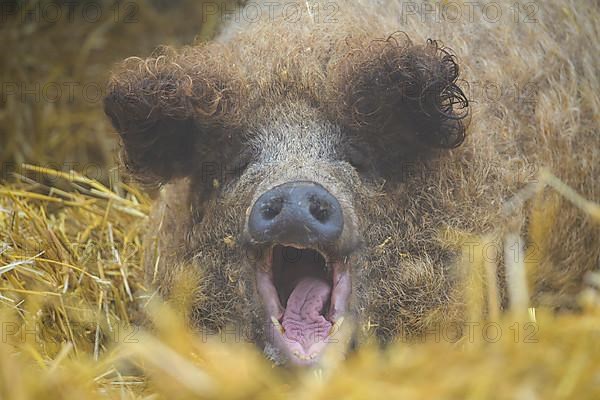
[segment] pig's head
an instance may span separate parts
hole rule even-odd
[[[367,34],[323,40],[307,32],[302,37],[272,45],[243,37],[226,44],[213,43],[176,52],[167,50],[150,59],[128,59],[113,76],[104,108],[122,138],[124,163],[141,181],[162,184],[185,179],[186,203],[173,213],[183,216],[189,229],[178,240],[186,262],[203,272],[191,316],[194,325],[217,330],[234,323],[249,327],[251,339],[264,346],[275,360],[307,365],[319,360],[335,334],[345,323],[358,332],[370,327],[383,339],[402,331],[419,331],[432,313],[444,314],[451,290],[446,266],[439,266],[449,255],[425,242],[432,229],[422,217],[422,211],[432,205],[416,203],[409,190],[422,191],[418,182],[407,182],[400,167],[408,162],[420,163],[461,144],[464,137],[462,119],[466,114],[467,100],[457,85],[458,69],[454,57],[433,41],[418,46],[399,33],[382,40]],[[159,268],[166,277],[173,264],[183,262],[164,258]]]

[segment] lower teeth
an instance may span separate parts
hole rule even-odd
[[[271,320],[275,328],[283,335],[285,332],[284,328],[283,327],[277,319],[273,316],[271,316]]]

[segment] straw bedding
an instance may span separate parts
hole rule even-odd
[[[587,275],[588,286],[578,297],[579,311],[556,313],[542,307],[501,312],[496,304],[478,305],[481,292],[492,290],[483,258],[463,261],[471,321],[460,340],[454,331],[432,331],[428,343],[408,343],[400,339],[383,351],[374,344],[364,346],[342,363],[331,363],[320,370],[296,372],[271,366],[258,350],[231,333],[204,336],[191,333],[180,319],[180,313],[157,300],[143,282],[141,238],[146,230],[151,197],[133,183],[121,180],[114,165],[115,144],[98,102],[63,97],[54,102],[5,96],[0,115],[2,179],[0,194],[0,399],[85,399],[108,398],[135,399],[240,398],[441,398],[600,399],[600,273]],[[216,22],[208,19],[201,27],[177,23],[185,15],[199,15],[199,5],[183,0],[181,10],[161,9],[159,3],[140,3],[139,16],[144,23],[124,25],[105,15],[100,23],[71,22],[48,25],[41,21],[25,24],[10,20],[0,27],[4,54],[14,54],[0,61],[3,82],[104,82],[110,64],[133,52],[149,52],[156,44],[190,42],[199,31],[202,39],[210,36]],[[600,206],[583,198],[546,170],[539,172],[539,187],[545,186],[568,201],[587,220],[600,225]],[[529,230],[539,237],[553,235],[553,227],[544,216],[549,204],[535,200]],[[445,232],[448,242],[465,240],[463,232]],[[83,46],[63,39],[74,34],[84,38]],[[511,282],[513,289],[526,287],[528,282]],[[127,42],[117,39],[125,33],[130,38]],[[154,330],[146,328],[148,319],[153,322]]]

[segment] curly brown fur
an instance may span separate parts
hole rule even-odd
[[[147,277],[169,299],[181,271],[188,271],[197,283],[191,297],[191,322],[197,327],[219,331],[232,324],[248,327],[250,339],[265,345],[264,314],[257,294],[253,260],[243,245],[247,210],[263,191],[290,180],[311,180],[323,184],[341,201],[349,225],[362,243],[351,255],[353,290],[350,309],[365,333],[374,333],[385,342],[401,333],[416,337],[438,323],[461,320],[463,309],[456,260],[462,249],[444,242],[441,233],[449,229],[501,238],[509,228],[502,207],[535,177],[540,167],[546,167],[590,200],[600,200],[597,179],[600,162],[597,117],[599,111],[598,32],[591,16],[600,14],[594,2],[570,4],[570,18],[557,17],[565,8],[556,0],[543,5],[536,24],[518,23],[508,17],[499,22],[426,23],[418,16],[402,17],[399,2],[342,4],[335,24],[318,23],[308,12],[298,22],[265,19],[238,33],[232,28],[217,41],[146,59],[131,59],[114,73],[105,107],[121,137],[128,166],[140,179],[165,184],[151,218],[157,230],[148,234]],[[532,279],[534,301],[541,302],[552,292],[553,305],[573,305],[586,272],[598,267],[600,256],[600,229],[582,212],[546,190],[540,197],[560,211],[549,213],[554,228],[551,235],[536,237],[539,253]],[[466,82],[493,82],[504,89],[516,87],[521,95],[490,99],[464,95],[471,87],[459,82],[459,63]],[[510,215],[520,221],[526,237],[532,200]],[[452,47],[453,53],[430,38],[441,38]],[[468,132],[464,123],[467,110],[471,112]],[[477,243],[477,250],[489,243]]]
[[[462,120],[466,115],[468,100],[456,83],[460,72],[454,55],[435,41],[429,39],[424,46],[414,46],[406,34],[396,33],[385,39],[375,39],[368,37],[358,40],[351,38],[343,43],[348,47],[339,62],[334,62],[329,73],[333,80],[332,84],[336,90],[334,106],[334,118],[351,128],[398,135],[398,126],[410,127],[411,139],[416,139],[433,146],[445,148],[457,147],[463,142],[465,129]]]
[[[158,50],[156,56],[146,59],[128,58],[114,74],[108,88],[108,94],[105,99],[105,111],[122,137],[124,162],[128,169],[142,180],[160,184],[188,174],[194,167],[194,157],[200,156],[204,159],[212,159],[212,155],[201,153],[204,148],[218,149],[225,147],[224,138],[219,132],[235,125],[235,114],[233,110],[237,96],[244,96],[235,72],[222,67],[226,60],[222,52],[211,53],[209,48],[192,48],[180,53],[164,48]]]

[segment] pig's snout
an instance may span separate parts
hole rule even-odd
[[[273,242],[306,246],[310,246],[320,243],[331,243],[338,239],[342,232],[344,224],[343,213],[339,201],[321,185],[308,181],[296,181],[279,185],[262,194],[256,201],[250,213],[248,223],[248,230],[253,239],[259,242]]]

